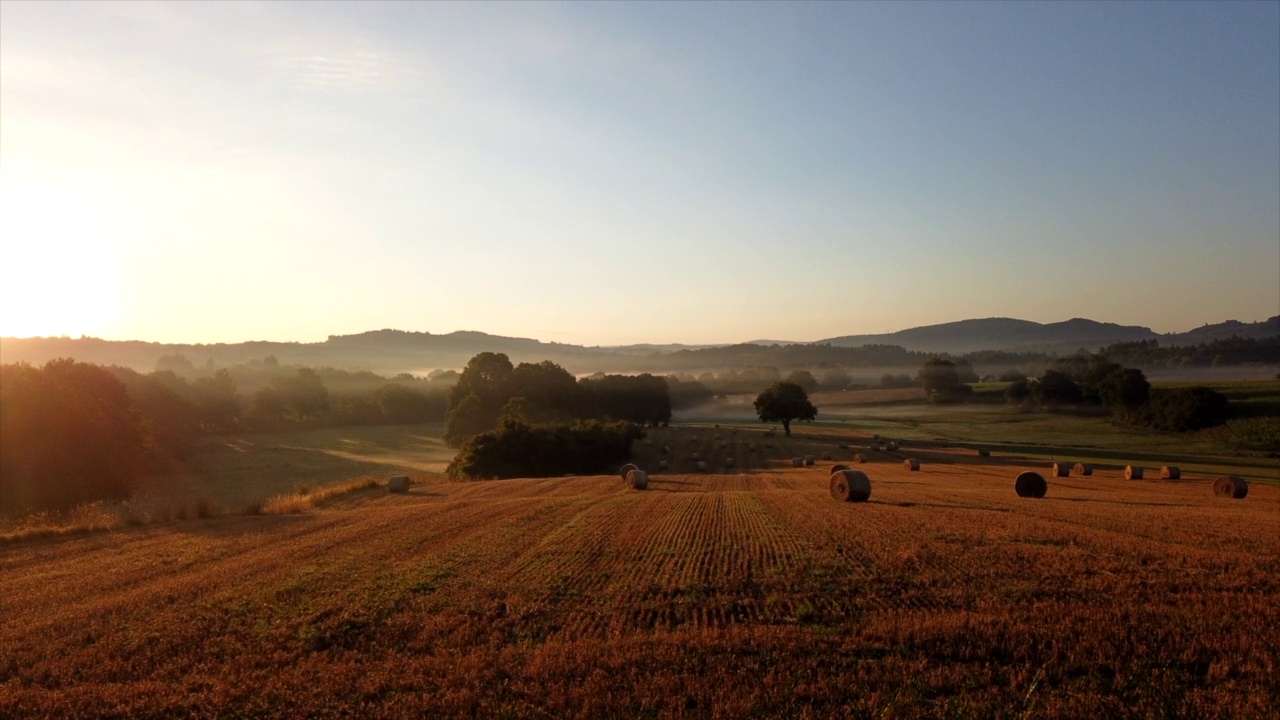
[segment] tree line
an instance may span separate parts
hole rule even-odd
[[[169,469],[190,455],[201,436],[242,431],[278,430],[302,427],[437,422],[445,418],[448,390],[442,383],[409,377],[391,379],[327,369],[285,367],[270,361],[203,373],[171,361],[149,374],[58,358],[38,368],[23,363],[0,365],[0,514],[11,515],[43,510],[65,510],[85,502],[127,498],[141,474]],[[326,380],[342,388],[341,393],[331,393]],[[257,388],[247,394],[241,390],[241,382]]]

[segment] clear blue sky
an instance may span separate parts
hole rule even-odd
[[[167,342],[304,341],[386,327],[440,333],[463,329],[583,344],[808,340],[996,315],[1051,322],[1079,316],[1176,332],[1227,319],[1258,320],[1280,313],[1280,2],[742,3],[27,3],[0,3],[0,336],[76,334]]]

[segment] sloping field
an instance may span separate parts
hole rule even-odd
[[[1019,499],[1011,489],[1018,466],[934,450],[915,473],[884,452],[863,466],[874,482],[870,503],[837,503],[826,491],[828,462],[793,470],[778,446],[746,474],[653,473],[649,491],[630,491],[616,476],[454,483],[423,474],[406,496],[366,490],[306,516],[220,518],[0,546],[0,716],[577,717],[643,716],[762,717],[1269,717],[1280,700],[1280,487],[1256,485],[1244,501],[1213,497],[1208,480],[1125,481],[1118,470],[1100,470],[1091,477],[1051,478],[1048,497]],[[658,445],[643,447],[653,460],[664,453]]]

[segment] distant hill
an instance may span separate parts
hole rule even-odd
[[[838,346],[851,347],[879,344],[898,345],[910,350],[958,354],[986,350],[1033,352],[1068,353],[1081,349],[1094,350],[1113,343],[1157,339],[1162,337],[1147,327],[1119,325],[1078,318],[1056,323],[1045,324],[1009,318],[988,318],[961,321],[913,328],[888,334],[843,336],[820,341]]]
[[[1184,333],[1165,334],[1160,337],[1161,346],[1191,346],[1232,337],[1249,338],[1257,339],[1280,336],[1280,314],[1262,322],[1246,323],[1234,320],[1204,326]]]
[[[1079,318],[1047,324],[1008,318],[977,319],[913,328],[889,334],[844,336],[811,343],[759,342],[730,345],[635,345],[611,347],[588,347],[467,331],[439,334],[385,329],[350,335],[336,335],[316,344],[260,341],[231,344],[170,344],[63,337],[18,339],[0,338],[0,363],[25,362],[38,365],[60,356],[105,365],[122,365],[143,372],[153,371],[162,356],[182,354],[197,367],[220,367],[275,358],[280,364],[371,371],[385,376],[403,372],[422,374],[434,368],[461,368],[479,351],[506,353],[514,363],[551,360],[573,373],[698,372],[705,370],[757,366],[918,366],[920,353],[966,354],[981,350],[1066,355],[1082,349],[1094,351],[1113,343],[1155,340],[1162,346],[1190,346],[1232,336],[1263,338],[1280,336],[1280,316],[1258,323],[1224,322],[1177,334],[1160,335],[1144,327],[1118,325]]]

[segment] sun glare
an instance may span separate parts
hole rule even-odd
[[[69,193],[44,185],[5,181],[0,182],[0,336],[17,337],[100,334],[111,318],[117,303],[114,252],[105,215]]]

